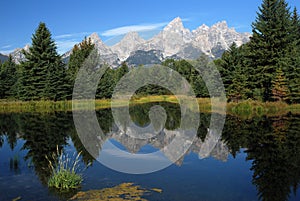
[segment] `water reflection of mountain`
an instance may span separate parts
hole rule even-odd
[[[201,114],[200,117],[201,124],[198,130],[198,136],[186,154],[192,152],[198,154],[200,158],[213,157],[219,160],[226,161],[229,153],[234,157],[239,154],[242,148],[246,148],[247,160],[252,162],[251,170],[253,173],[253,183],[257,188],[260,197],[264,200],[288,200],[290,194],[297,191],[300,181],[300,116],[290,114],[278,117],[256,117],[251,119],[243,120],[237,117],[227,116],[225,126],[221,138],[212,130],[208,130],[209,126],[210,114]],[[23,149],[26,150],[26,159],[31,162],[36,173],[44,184],[49,176],[48,162],[44,156],[49,156],[56,151],[57,144],[60,150],[71,141],[78,152],[82,151],[82,160],[87,164],[95,161],[83,145],[76,132],[73,121],[72,114],[60,112],[61,113],[37,114],[26,113],[14,114],[0,114],[0,149],[5,139],[11,149],[15,149],[17,140],[21,139],[23,143]],[[103,131],[104,135],[94,136],[99,141],[95,141],[95,152],[99,153],[103,144],[108,138],[113,138],[125,146],[128,151],[136,154],[144,145],[149,144],[155,148],[160,149],[169,143],[173,139],[180,124],[180,111],[176,105],[172,104],[164,104],[163,106],[167,113],[167,118],[165,126],[161,133],[150,139],[135,139],[125,134],[114,125],[112,115],[110,110],[105,110],[97,111],[97,116],[100,126]],[[148,114],[149,109],[152,104],[130,108],[131,119],[140,126],[144,126],[148,125],[150,120]],[[184,158],[183,156],[176,164],[181,165]]]
[[[131,153],[135,153],[135,154],[139,152],[143,146],[147,145],[151,145],[153,147],[157,149],[162,149],[170,143],[174,139],[176,135],[180,135],[179,131],[175,131],[164,129],[157,136],[149,139],[137,139],[130,136],[126,134],[119,130],[107,134],[107,139],[114,139],[119,142]],[[181,165],[183,161],[184,156],[192,152],[198,155],[200,160],[201,159],[209,157],[213,157],[219,160],[223,161],[227,160],[229,154],[229,150],[224,142],[222,142],[219,135],[215,134],[211,131],[207,133],[206,141],[203,142],[200,138],[196,138],[192,144],[192,145],[179,161],[174,161],[177,165]]]
[[[176,136],[182,136],[183,139],[187,136],[179,129],[180,125],[180,120],[181,114],[179,105],[173,104],[159,103],[166,110],[167,118],[164,127],[156,136],[152,130],[143,133],[143,135],[154,135],[154,137],[146,138],[139,138],[140,133],[135,130],[136,125],[118,126],[111,120],[111,129],[105,129],[108,126],[101,126],[101,120],[99,121],[101,128],[103,127],[107,133],[102,137],[98,138],[98,139],[102,145],[107,139],[114,139],[119,142],[131,153],[138,153],[143,146],[150,145],[155,148],[161,150],[172,142]],[[167,156],[170,160],[180,166],[184,160],[184,156],[192,152],[198,155],[200,159],[212,157],[222,161],[226,161],[229,154],[229,150],[226,145],[221,139],[221,134],[212,129],[209,129],[210,114],[201,114],[200,126],[197,132],[198,136],[194,138],[191,146],[181,158],[182,159],[174,161],[173,156]],[[149,125],[150,121],[148,114],[151,107],[157,103],[142,105],[137,105],[130,108],[131,119],[139,126],[146,127]],[[111,114],[105,115],[102,113],[97,116],[105,116],[107,122],[107,119],[112,119]],[[192,139],[186,138],[187,141]]]

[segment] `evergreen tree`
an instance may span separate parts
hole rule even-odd
[[[17,66],[13,61],[11,54],[6,62],[5,62],[1,65],[0,74],[1,79],[0,82],[0,98],[11,98],[15,96],[16,90],[16,83],[18,78],[17,67]]]
[[[112,97],[113,91],[116,84],[114,77],[114,70],[110,68],[108,68],[105,72],[100,80],[100,81],[98,85],[96,96],[97,99],[102,99],[107,98],[107,99]]]
[[[299,58],[300,52],[300,19],[297,12],[297,11],[296,7],[293,12],[292,19],[292,30],[291,34],[293,39],[291,46],[290,54],[291,62],[289,70],[286,72],[286,76],[288,80],[288,85],[290,94],[287,100],[288,100],[289,103],[300,103],[300,56]]]
[[[272,94],[272,80],[276,74],[276,69],[281,68],[285,72],[289,72],[290,68],[289,50],[292,41],[291,30],[292,29],[290,12],[288,8],[287,3],[283,0],[264,0],[259,10],[256,20],[252,25],[253,29],[253,35],[248,45],[249,51],[247,56],[249,60],[249,67],[253,69],[253,73],[251,73],[250,79],[255,88],[262,89],[263,100],[266,101],[271,100]]]
[[[205,84],[199,72],[199,71],[204,72],[207,67],[209,64],[209,60],[205,55],[201,55],[194,63],[189,62],[185,60],[179,60],[177,61],[173,59],[168,59],[163,62],[162,61],[162,65],[166,66],[172,69],[182,75],[191,86],[193,88],[194,92],[197,97],[209,97],[209,94]],[[168,94],[171,92],[169,92],[165,90],[163,94]],[[194,66],[199,67],[198,72],[194,67]],[[179,83],[174,83],[175,85]]]
[[[51,37],[51,33],[44,23],[40,23],[35,33],[32,37],[32,45],[29,49],[29,52],[23,51],[26,61],[21,64],[22,70],[20,80],[20,98],[23,100],[42,100],[40,99],[57,100],[63,99],[66,93],[65,78],[65,72],[64,65],[61,60],[61,58],[58,54],[56,50],[56,46],[54,42]]]
[[[70,61],[69,59],[67,74],[70,86],[69,87],[68,98],[70,98],[71,97],[73,88],[78,71],[80,69],[84,62],[88,57],[94,48],[94,44],[92,44],[90,37],[89,39],[85,38],[79,45],[75,45],[72,50],[72,52],[70,56]]]
[[[116,69],[115,76],[115,81],[118,82],[125,74],[129,72],[129,69],[126,63],[124,62],[123,62],[120,67]]]
[[[232,100],[237,101],[249,97],[250,90],[248,88],[248,83],[245,66],[243,63],[244,58],[243,51],[244,51],[243,47],[238,48],[236,44],[234,42],[229,49],[230,50],[225,51],[220,61],[219,62],[219,69],[222,79],[226,92],[227,98],[230,102]]]
[[[285,101],[288,98],[289,92],[287,84],[287,81],[282,70],[281,69],[277,69],[275,78],[272,81],[272,96],[273,100],[281,101]]]

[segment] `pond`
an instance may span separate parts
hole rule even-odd
[[[145,200],[184,201],[197,201],[201,200],[214,201],[222,201],[283,200],[300,200],[299,184],[300,180],[300,115],[288,114],[284,116],[268,117],[264,116],[245,119],[227,115],[222,135],[218,137],[209,137],[213,133],[209,131],[211,114],[200,114],[200,123],[196,137],[189,148],[180,159],[164,169],[146,174],[129,174],[111,169],[96,160],[83,144],[75,129],[72,112],[57,112],[53,113],[20,113],[0,114],[0,201],[13,200],[68,200],[78,192],[74,191],[61,193],[46,186],[51,172],[48,167],[49,163],[47,159],[57,152],[57,148],[72,156],[77,153],[81,152],[80,158],[84,180],[81,187],[78,191],[86,191],[113,187],[126,183],[131,183],[145,189],[160,189],[151,191],[142,196]],[[155,140],[132,140],[129,136],[120,134],[119,128],[115,125],[111,109],[104,109],[96,112],[98,122],[103,132],[97,139],[98,149],[94,153],[104,156],[105,148],[111,144],[129,153],[139,154],[157,152],[173,139],[169,135],[170,131],[176,131],[180,125],[181,110],[178,105],[169,103],[150,103],[152,104],[135,105],[130,108],[130,117],[137,126],[146,127],[150,121],[148,114],[151,107],[158,104],[165,109],[167,116],[165,126]],[[205,146],[213,148],[206,152]],[[123,155],[117,155],[121,162]]]

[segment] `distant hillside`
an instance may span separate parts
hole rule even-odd
[[[130,55],[126,61],[129,65],[134,65],[134,66],[152,64],[157,64],[161,63],[162,57],[162,53],[159,51],[155,50],[145,51],[141,50],[137,50]]]
[[[4,55],[0,53],[0,59],[1,63],[2,63],[8,60],[8,56]]]

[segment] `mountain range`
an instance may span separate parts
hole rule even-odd
[[[191,31],[183,26],[182,20],[178,17],[177,17],[164,27],[159,33],[148,40],[143,39],[137,32],[130,32],[125,35],[122,40],[112,46],[107,46],[101,39],[97,33],[93,33],[89,37],[104,61],[109,64],[115,67],[124,61],[131,65],[148,64],[160,63],[162,61],[168,58],[181,59],[197,59],[201,54],[205,54],[212,58],[217,58],[221,56],[224,51],[228,49],[234,41],[239,46],[249,41],[251,34],[249,33],[239,33],[233,28],[229,28],[225,20],[215,24],[210,27],[204,24]],[[20,49],[16,49],[12,54],[14,60],[18,63],[25,59]],[[72,49],[62,55],[64,60],[67,61]],[[23,49],[28,50],[28,45]]]

